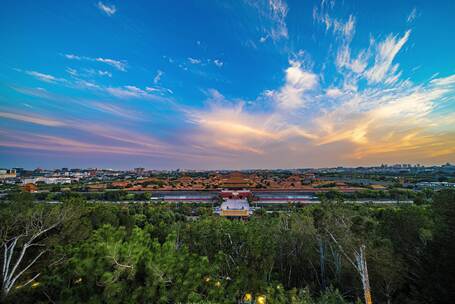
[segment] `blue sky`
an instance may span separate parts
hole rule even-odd
[[[209,169],[224,168],[281,168],[372,165],[384,163],[409,163],[436,164],[455,161],[455,38],[454,27],[455,3],[450,1],[294,1],[271,0],[267,1],[38,1],[5,1],[0,15],[0,166],[42,167],[181,168]]]

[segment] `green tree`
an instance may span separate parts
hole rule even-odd
[[[433,200],[432,207],[434,214],[435,227],[433,238],[429,243],[421,260],[421,266],[418,279],[419,279],[415,293],[417,297],[422,298],[427,303],[451,303],[455,297],[455,236],[455,190],[444,190],[435,193]]]

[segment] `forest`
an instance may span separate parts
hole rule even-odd
[[[455,190],[445,190],[432,193],[431,198],[420,204],[373,205],[367,204],[348,204],[336,199],[326,198],[321,203],[279,212],[268,212],[261,208],[249,220],[230,220],[213,215],[211,207],[204,207],[153,203],[91,203],[78,194],[66,195],[60,203],[36,203],[32,194],[19,192],[0,204],[1,266],[1,302],[6,303],[249,303],[255,302],[305,304],[364,303],[364,290],[356,259],[362,247],[366,261],[373,303],[452,303],[455,295]]]

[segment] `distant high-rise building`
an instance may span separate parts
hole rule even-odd
[[[144,168],[135,168],[134,171],[136,174],[143,174],[145,170]]]

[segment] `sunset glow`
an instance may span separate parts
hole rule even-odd
[[[49,167],[63,166],[129,168],[140,166],[154,168],[281,168],[373,165],[388,163],[438,164],[455,161],[455,63],[454,4],[450,1],[441,1],[448,9],[439,11],[438,4],[421,1],[398,4],[392,1],[373,3],[366,1],[271,1],[203,2],[171,4],[150,2],[141,3],[76,1],[71,3],[31,2],[20,8],[12,1],[7,1],[1,11],[0,86],[0,161],[4,166]],[[382,16],[389,14],[392,5],[395,11],[385,21]]]

